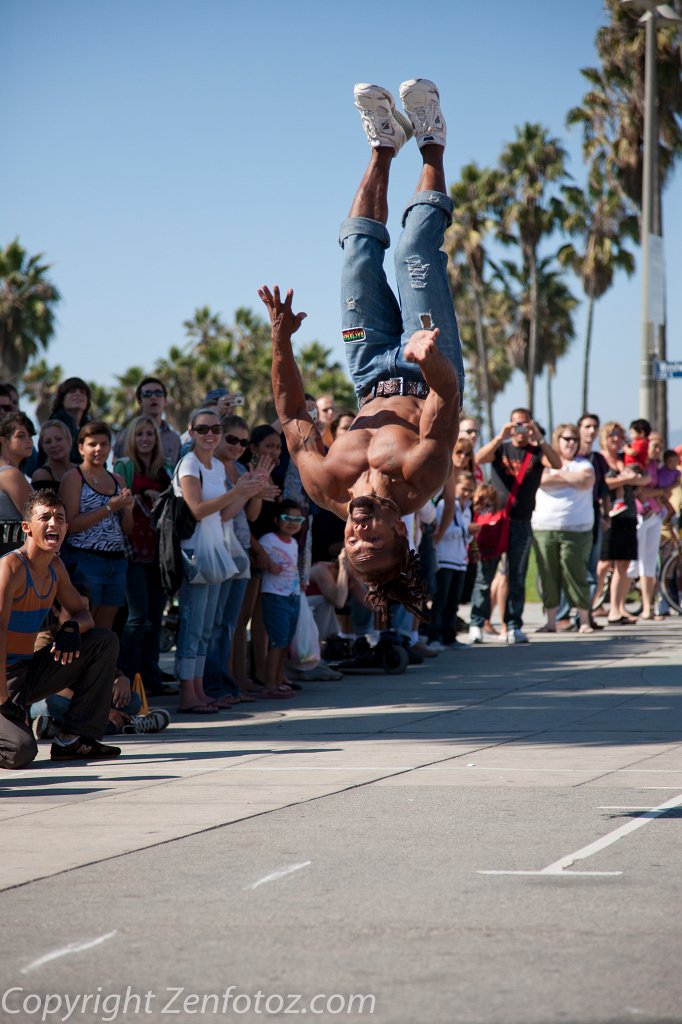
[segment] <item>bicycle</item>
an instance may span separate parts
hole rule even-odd
[[[657,575],[660,592],[669,605],[677,612],[682,614],[682,537],[678,529],[674,524],[670,522],[671,539],[664,543],[661,549],[660,563]]]

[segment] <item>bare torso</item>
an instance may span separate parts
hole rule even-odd
[[[335,441],[320,464],[300,466],[303,484],[315,502],[345,516],[345,505],[352,497],[369,492],[390,496],[397,502],[403,514],[418,510],[443,486],[450,467],[452,446],[437,440],[420,438],[420,422],[425,400],[409,396],[397,396],[389,398],[376,398],[364,405],[349,430]]]

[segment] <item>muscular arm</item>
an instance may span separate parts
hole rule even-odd
[[[325,465],[324,445],[315,425],[307,411],[302,378],[293,354],[292,337],[306,316],[305,312],[294,314],[292,310],[293,291],[289,289],[285,301],[281,300],[279,287],[274,285],[272,293],[266,285],[259,288],[258,294],[268,310],[272,326],[273,357],[272,368],[272,385],[276,410],[285,436],[288,449],[299,471],[304,488],[316,503],[341,515],[337,482]]]

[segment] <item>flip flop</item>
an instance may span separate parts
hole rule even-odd
[[[556,628],[553,628],[546,624],[539,628],[534,631],[537,633],[555,633],[557,632]]]
[[[178,708],[175,714],[186,715],[198,715],[196,716],[218,713],[219,708],[209,705],[195,705],[188,708]]]
[[[231,710],[232,707],[239,702],[239,699],[232,697],[226,696],[221,698],[211,701],[209,706],[221,710]]]
[[[579,634],[584,635],[591,634],[596,631],[590,625],[584,624],[579,627],[578,632]]]
[[[260,694],[260,699],[266,700],[271,699],[289,699],[293,697],[293,693],[290,689],[279,686],[273,691],[271,691],[266,688],[262,694]]]
[[[253,694],[247,691],[240,690],[240,694],[239,698],[240,702],[255,702],[256,698]]]

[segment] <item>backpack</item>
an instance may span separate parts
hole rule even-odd
[[[182,550],[179,542],[190,538],[196,528],[197,522],[184,498],[175,495],[172,481],[155,501],[151,511],[151,519],[156,532],[156,548],[162,587],[171,596],[177,592],[184,578]],[[200,473],[200,484],[204,482]]]

